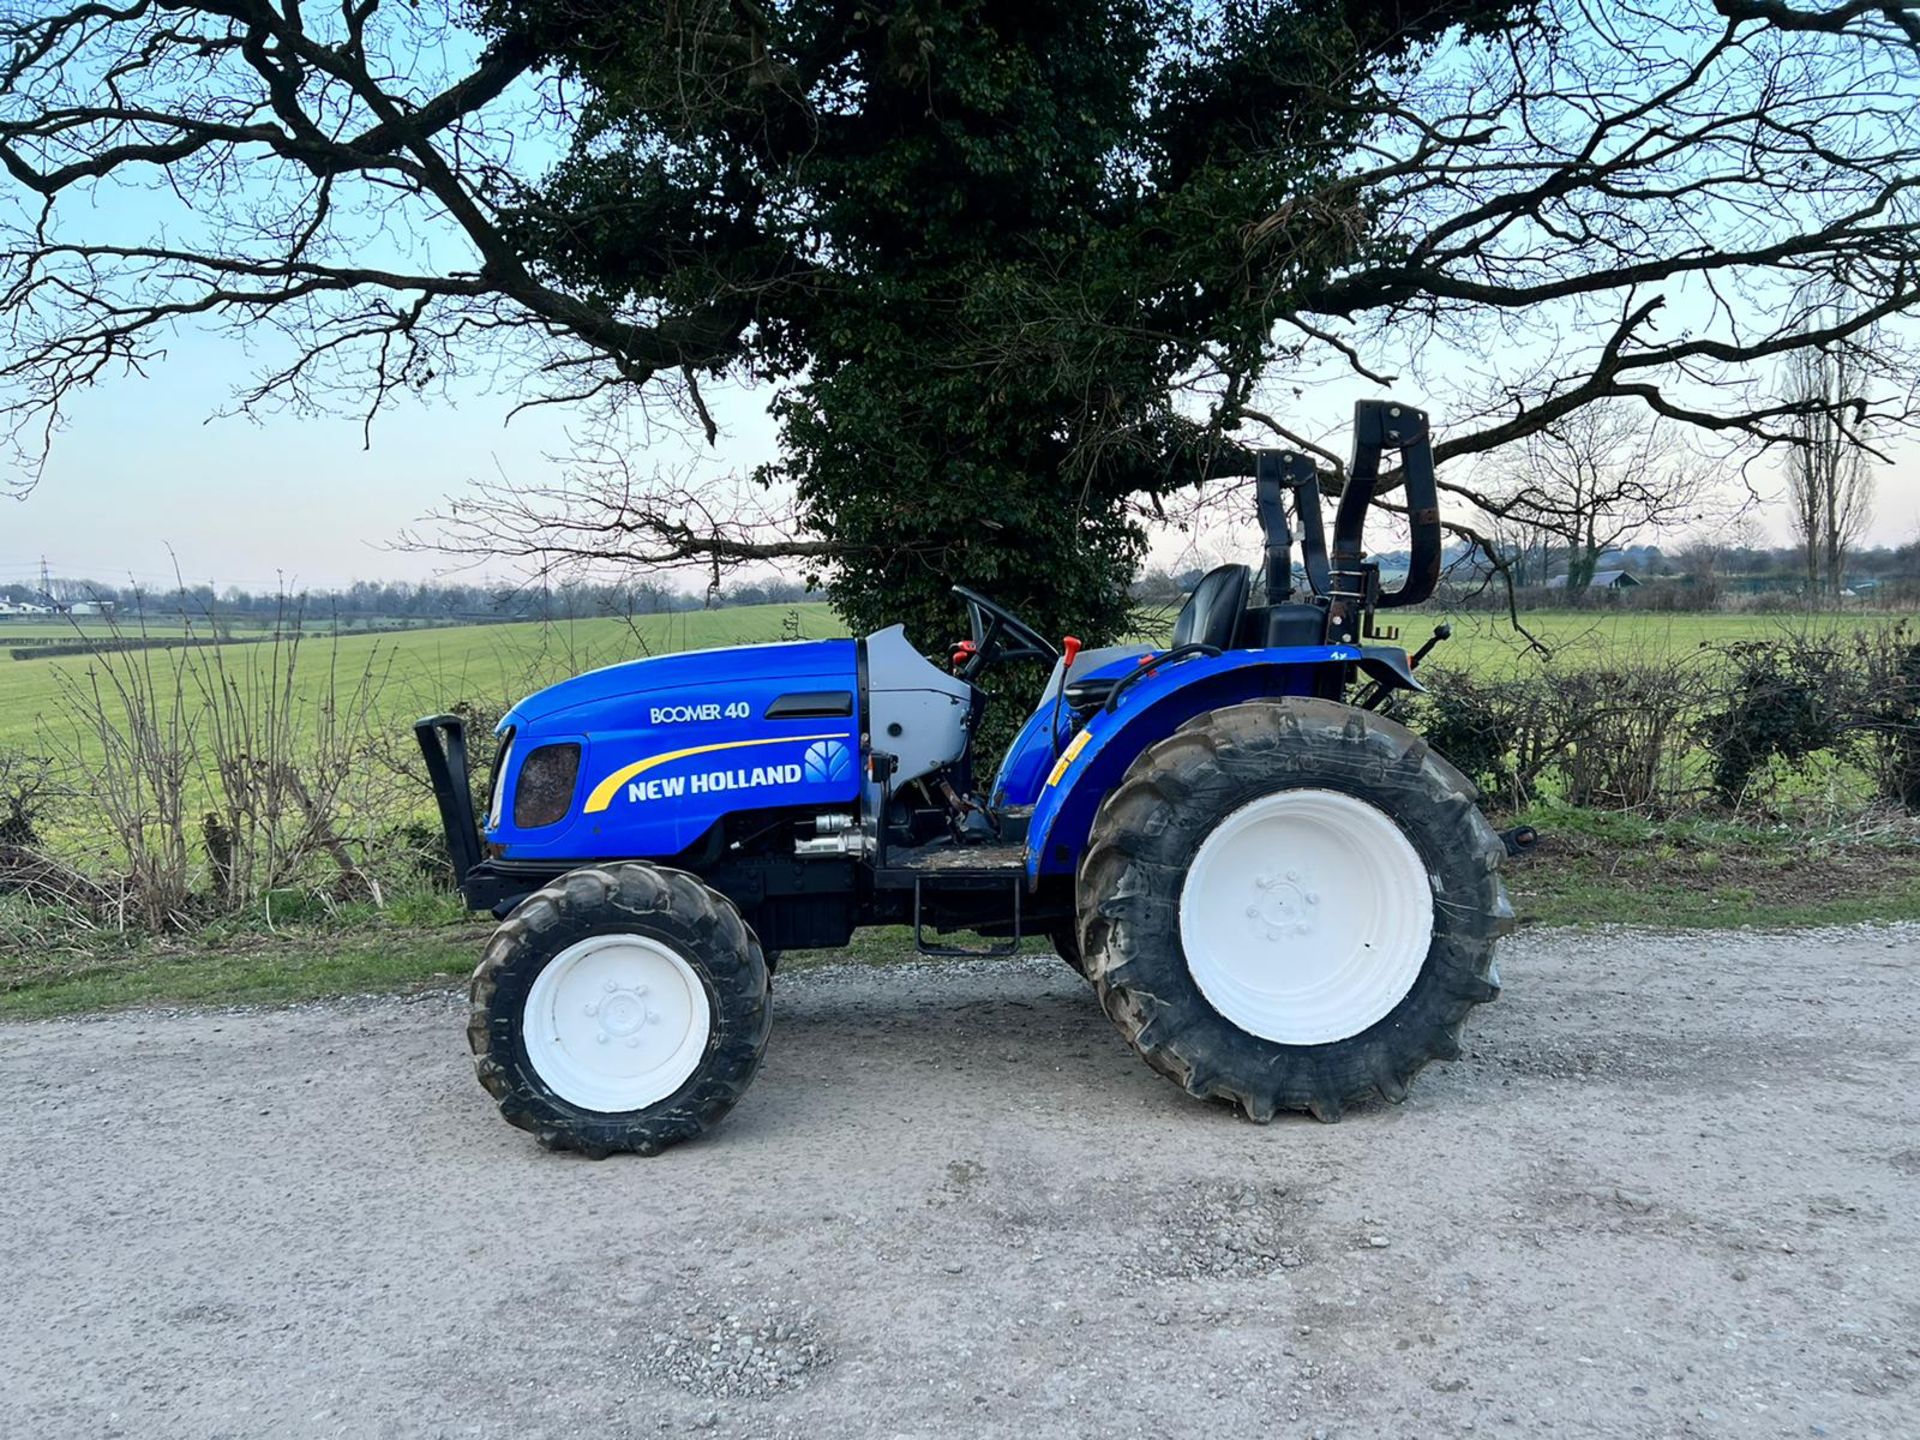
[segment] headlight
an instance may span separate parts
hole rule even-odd
[[[503,736],[495,756],[491,778],[486,824],[488,829],[496,828],[500,823],[503,807],[505,777],[508,772],[515,734],[514,729],[508,729]]]
[[[568,814],[579,767],[581,747],[578,743],[545,745],[532,751],[520,767],[514,796],[513,817],[515,827],[523,829],[538,828],[556,823]]]

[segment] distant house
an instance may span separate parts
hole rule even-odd
[[[0,600],[0,615],[47,615],[55,613],[51,607],[31,602],[17,602]]]
[[[1597,590],[1621,590],[1640,587],[1641,582],[1627,571],[1618,569],[1601,569],[1594,572],[1589,588]],[[1567,576],[1555,576],[1546,581],[1546,588],[1563,590],[1567,588],[1568,580]]]
[[[103,616],[110,617],[114,612],[114,601],[77,601],[68,607],[68,613],[77,616]]]

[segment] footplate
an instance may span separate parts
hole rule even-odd
[[[1004,944],[979,949],[939,944],[927,938],[924,927],[922,905],[923,877],[916,876],[913,885],[913,934],[916,951],[922,955],[941,958],[1004,958],[1018,952],[1022,939],[1022,892],[1025,887],[1024,872],[1017,872],[1009,881],[1013,897],[1011,932]]]

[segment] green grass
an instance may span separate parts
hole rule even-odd
[[[378,720],[398,733],[419,716],[461,701],[504,707],[534,688],[580,671],[650,654],[780,640],[794,631],[809,638],[844,634],[844,628],[823,603],[765,606],[571,622],[462,626],[371,634],[309,635],[303,643],[295,690],[315,707],[336,683],[346,689],[371,666],[382,678],[376,698]],[[61,705],[61,676],[79,682],[97,661],[85,656],[14,661],[0,653],[0,748],[45,749],[47,728],[63,737],[71,732]],[[211,651],[199,650],[108,656],[114,665],[141,664],[160,680],[167,695],[180,667],[211,664]],[[222,649],[219,662],[237,676],[263,672],[274,664],[273,645],[251,644]]]
[[[1571,611],[1523,612],[1522,622],[1530,632],[1553,651],[1555,663],[1567,669],[1606,660],[1664,657],[1696,653],[1705,645],[1761,640],[1790,633],[1844,634],[1906,618],[1885,613],[1805,614],[1716,614]],[[1431,658],[1443,667],[1493,676],[1514,673],[1534,662],[1525,638],[1515,632],[1502,614],[1471,612],[1448,617],[1454,636],[1436,647]],[[1409,651],[1421,644],[1441,617],[1420,613],[1394,617]]]
[[[113,932],[0,897],[0,1017],[29,1018],[149,1005],[281,1004],[322,997],[450,984],[470,973],[489,927],[463,910],[456,896],[426,892],[402,895],[382,911],[361,903],[326,909],[296,895],[217,922],[191,934],[166,937]]]
[[[1761,826],[1708,818],[1655,821],[1634,815],[1550,806],[1514,818],[1539,828],[1543,842],[1533,854],[1506,867],[1508,887],[1522,921],[1548,925],[1629,924],[1676,928],[1788,927],[1920,920],[1920,851],[1913,826],[1895,827],[1876,837],[1827,837],[1781,826]]]
[[[219,951],[189,947],[130,952],[122,958],[98,957],[75,964],[70,974],[26,982],[0,992],[0,1016],[23,1019],[130,1008],[135,1006],[279,1004],[347,995],[449,985],[471,973],[481,937],[435,933],[377,932],[366,937],[326,942],[260,944]]]

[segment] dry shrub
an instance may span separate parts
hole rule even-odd
[[[1579,806],[1668,814],[1711,800],[1736,809],[1771,810],[1790,798],[1789,779],[1827,766],[1839,804],[1862,807],[1861,776],[1877,798],[1920,814],[1920,639],[1904,621],[1838,634],[1829,629],[1787,630],[1767,639],[1712,645],[1687,656],[1616,656],[1594,665],[1545,663],[1514,676],[1485,679],[1435,667],[1422,673],[1432,693],[1404,706],[1410,722],[1503,808],[1520,808],[1546,792]]]
[[[1542,739],[1538,750],[1559,779],[1562,798],[1576,806],[1655,812],[1679,809],[1691,800],[1687,752],[1691,742],[1687,718],[1702,700],[1708,681],[1691,659],[1657,659],[1566,672],[1546,671],[1541,680]]]
[[[52,758],[0,748],[0,846],[32,848],[40,843],[39,825],[59,791]]]
[[[118,922],[133,920],[151,928],[179,928],[189,913],[193,867],[187,802],[197,744],[197,724],[180,671],[188,651],[131,650],[101,653],[80,673],[55,671],[61,706],[71,734],[62,740],[77,790],[91,799],[109,832],[115,857],[124,868],[115,890],[122,898]]]
[[[120,913],[105,918],[155,929],[182,928],[205,911],[238,909],[276,890],[292,887],[335,898],[384,899],[381,882],[366,861],[367,839],[411,803],[406,787],[375,761],[388,658],[377,646],[359,665],[344,666],[337,637],[309,639],[297,611],[287,610],[268,639],[233,653],[220,646],[172,649],[112,647],[95,654],[83,673],[58,672],[62,707],[68,725],[65,763],[107,829]]]
[[[1701,719],[1696,733],[1713,755],[1714,789],[1724,804],[1738,805],[1751,799],[1754,786],[1775,766],[1804,771],[1817,758],[1828,757],[1860,767],[1870,778],[1876,797],[1920,814],[1920,641],[1903,620],[1835,636],[1831,632],[1785,631],[1768,639],[1709,647],[1725,664],[1730,676],[1719,705]]]
[[[1652,812],[1680,808],[1691,796],[1687,718],[1700,703],[1708,683],[1691,658],[1620,660],[1592,668],[1545,665],[1517,676],[1486,680],[1438,668],[1424,675],[1432,693],[1412,708],[1412,721],[1438,750],[1467,773],[1503,808],[1520,808],[1548,789],[1570,804]]]
[[[1877,628],[1856,638],[1864,679],[1864,702],[1858,730],[1863,738],[1864,762],[1875,783],[1878,796],[1920,815],[1920,638],[1903,622]]]
[[[358,669],[341,669],[337,636],[324,643],[318,662],[326,669],[314,701],[300,687],[305,640],[298,615],[281,616],[269,647],[230,668],[221,649],[199,652],[183,666],[204,707],[202,763],[215,798],[215,809],[202,816],[202,826],[216,887],[228,905],[244,904],[263,893],[296,883],[318,861],[332,869],[334,892],[383,901],[381,885],[348,838],[347,827],[391,808],[391,796],[369,788],[376,737],[372,732],[391,661],[377,646]]]

